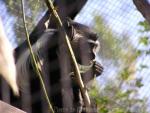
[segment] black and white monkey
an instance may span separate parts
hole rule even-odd
[[[83,105],[82,98],[79,88],[74,78],[74,67],[70,59],[70,57],[64,38],[62,29],[46,29],[44,32],[32,46],[34,53],[38,61],[39,68],[45,82],[46,88],[49,94],[49,97],[55,111],[55,113],[84,113],[84,110],[82,110]],[[98,46],[97,40],[98,36],[88,27],[82,24],[80,24],[69,19],[64,23],[66,32],[69,37],[72,47],[80,69],[83,81],[85,85],[96,76],[101,75],[103,69],[102,65],[95,61],[95,55],[94,51]],[[47,105],[42,106],[44,96],[42,91],[38,77],[36,75],[35,69],[32,63],[29,50],[30,49],[26,48],[20,52],[17,58],[16,62],[18,78],[18,83],[22,90],[21,95],[26,96],[27,100],[31,100],[27,106],[31,105],[32,113],[48,113],[48,109]],[[45,107],[45,111],[42,111],[41,107]],[[22,100],[24,104],[26,101],[23,97]],[[28,92],[27,90],[26,86],[28,88]],[[47,102],[44,100],[45,104]]]

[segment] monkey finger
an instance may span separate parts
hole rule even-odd
[[[104,68],[100,65],[95,65],[95,68],[103,70]]]
[[[98,63],[97,62],[94,66],[94,68],[104,71],[102,70],[104,69],[102,65]]]
[[[96,76],[101,75],[103,71],[103,66],[102,68],[101,64],[97,63],[95,63],[94,68],[94,74],[95,72]]]
[[[98,69],[96,69],[95,72],[96,76],[101,75],[103,71]]]

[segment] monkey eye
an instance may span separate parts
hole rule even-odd
[[[98,46],[96,42],[97,41],[94,41],[90,39],[87,40],[87,41],[92,48],[97,47]]]
[[[99,51],[100,47],[100,43],[98,41],[94,41],[89,39],[88,42],[90,46],[93,51],[94,52],[95,52]]]

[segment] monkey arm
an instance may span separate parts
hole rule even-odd
[[[91,72],[93,72],[84,76],[88,76],[86,77],[91,79],[87,79],[89,80],[85,82],[87,83],[91,80],[96,76],[98,76],[102,74],[103,70],[103,69],[102,65],[94,60],[95,61],[91,61],[90,65],[84,65],[78,64],[80,71],[80,72],[82,75],[83,77],[85,73]],[[75,107],[78,113],[85,112],[84,109],[85,106],[84,105],[80,90],[79,89],[78,85],[77,85],[75,77],[73,76],[74,74],[74,72],[71,72],[72,82],[74,94],[75,96],[73,97],[75,97],[74,101],[75,99],[74,104],[75,102]],[[93,102],[91,108],[91,109],[95,110],[97,109],[96,105],[94,106]],[[86,84],[85,87],[86,88],[87,88]],[[92,78],[91,76],[92,74]],[[83,78],[84,80],[84,77]]]

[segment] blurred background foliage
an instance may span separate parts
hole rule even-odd
[[[31,33],[31,32],[42,16],[42,12],[44,12],[46,8],[44,1],[38,0],[27,0],[29,1],[25,1],[25,7],[26,21],[28,29],[28,32]],[[25,37],[24,30],[22,17],[21,6],[21,1],[19,0],[14,0],[16,1],[11,0],[8,0],[4,1],[8,7],[7,7],[9,12],[16,18],[16,22],[14,26],[15,26],[14,28],[17,36],[18,42],[19,43],[20,43],[25,40]]]
[[[104,62],[106,60],[108,63],[110,60],[114,63],[114,67],[118,67],[118,71],[114,74],[115,78],[109,79],[104,87],[101,87],[98,83],[98,81],[94,81],[92,87],[91,85],[90,93],[91,97],[97,102],[99,110],[99,113],[148,113],[147,109],[146,98],[144,99],[140,99],[138,93],[138,89],[142,87],[143,86],[141,78],[136,79],[135,75],[138,68],[142,69],[146,68],[146,66],[136,67],[136,62],[139,57],[144,53],[139,50],[140,49],[136,49],[129,39],[128,35],[123,34],[122,37],[117,37],[105,22],[100,16],[96,16],[95,19],[95,29],[97,33],[98,33],[100,38],[99,38],[101,46],[101,51],[100,49],[99,55]],[[149,28],[149,24],[145,21],[143,22],[139,22],[139,25],[142,26],[144,30],[141,32],[147,32]],[[148,39],[147,37],[141,37],[139,41],[140,44],[148,45],[149,44]]]
[[[107,63],[112,61],[114,68],[118,68],[113,76],[115,76],[115,78],[110,78],[107,82],[104,87],[100,86],[98,82],[100,82],[99,81],[94,80],[90,88],[89,92],[91,96],[96,102],[98,106],[99,113],[148,113],[146,109],[147,109],[146,100],[148,99],[140,99],[138,93],[138,89],[142,87],[143,86],[141,77],[137,79],[135,76],[137,71],[138,70],[142,71],[143,69],[147,68],[147,65],[142,65],[141,63],[140,67],[136,67],[136,62],[139,57],[144,54],[146,55],[150,54],[150,50],[137,49],[131,42],[130,38],[127,34],[123,34],[119,37],[114,34],[113,31],[105,21],[100,15],[96,15],[95,18],[94,28],[95,30],[98,34],[100,38],[99,39],[101,46],[101,48],[99,52],[99,56],[102,61]],[[37,0],[28,0],[25,4],[27,23],[29,32],[31,32],[42,15],[42,12],[44,12],[46,8],[43,1]],[[8,0],[3,1],[7,4],[8,10],[9,11],[17,18],[17,22],[15,24],[15,32],[16,32],[19,43],[23,41],[25,39],[24,36],[24,32],[22,20],[21,11],[20,0],[14,0],[16,1]],[[146,46],[149,46],[150,42],[148,36],[144,35],[145,32],[149,32],[150,28],[150,27],[146,21],[142,21],[136,26],[141,26],[141,28],[143,28],[138,31],[144,34],[143,35],[143,36],[139,38],[139,44]],[[108,66],[103,70],[107,70]],[[15,6],[15,11],[14,9]]]

